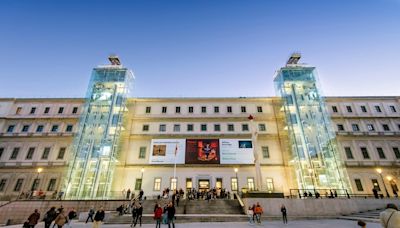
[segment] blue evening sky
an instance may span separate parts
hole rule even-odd
[[[399,95],[400,75],[400,0],[305,0],[247,1],[209,0],[155,1],[151,0],[133,1],[45,1],[1,0],[0,8],[0,97],[84,97],[91,71],[96,65],[107,63],[107,56],[112,53],[118,54],[123,64],[134,71],[136,78],[132,96],[139,97],[207,97],[274,96],[273,77],[275,71],[284,64],[293,51],[302,52],[303,61],[317,67],[324,92],[327,96],[370,95]]]

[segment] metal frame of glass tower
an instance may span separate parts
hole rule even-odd
[[[318,81],[315,67],[306,66],[297,63],[301,56],[294,54],[289,60],[286,66],[277,71],[274,79],[275,87],[278,96],[282,97],[282,108],[285,114],[286,126],[290,142],[291,155],[289,163],[293,168],[298,184],[298,188],[304,191],[314,190],[314,192],[319,190],[326,191],[330,189],[337,189],[339,194],[345,194],[352,191],[348,179],[347,173],[339,155],[337,146],[336,135],[331,124],[330,117],[326,108],[325,102],[318,85]]]
[[[78,130],[74,138],[73,145],[71,148],[73,157],[69,164],[65,185],[66,193],[65,198],[70,199],[106,199],[111,197],[111,185],[113,180],[113,176],[118,156],[118,149],[122,129],[123,115],[127,110],[126,105],[130,84],[134,77],[132,71],[120,65],[119,59],[115,56],[110,56],[111,65],[99,66],[93,69],[86,96],[84,109],[81,115]]]

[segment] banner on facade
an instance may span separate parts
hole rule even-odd
[[[252,141],[249,139],[220,139],[220,164],[253,164],[254,162],[253,148]]]
[[[186,143],[185,164],[220,164],[219,144],[219,140],[217,139],[188,139],[187,138]]]
[[[185,162],[185,150],[186,152],[185,146],[186,140],[184,139],[154,139],[151,143],[151,149],[149,161],[150,164],[176,164],[184,164]]]

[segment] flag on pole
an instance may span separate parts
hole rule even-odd
[[[175,151],[175,157],[177,155],[178,149],[178,144],[176,144]]]

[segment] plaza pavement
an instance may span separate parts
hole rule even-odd
[[[177,228],[219,228],[223,227],[236,228],[247,228],[258,227],[279,228],[291,227],[300,228],[330,228],[334,227],[341,228],[358,228],[356,221],[346,220],[340,220],[329,219],[325,220],[301,220],[289,221],[288,225],[284,225],[281,221],[266,221],[259,225],[251,225],[247,223],[241,222],[229,223],[231,222],[219,223],[182,223],[174,225]],[[128,228],[131,226],[128,224],[103,224],[102,227],[105,228]],[[91,228],[93,224],[89,223],[87,224],[79,222],[73,222],[71,228]],[[367,223],[367,228],[381,228],[381,225],[378,223]],[[154,228],[156,224],[144,224],[141,228]],[[22,225],[14,225],[12,226],[6,226],[9,228],[20,228]],[[40,223],[34,228],[40,228],[44,227],[44,223]],[[166,225],[160,225],[165,228],[169,226]],[[65,225],[64,228],[68,228]]]

